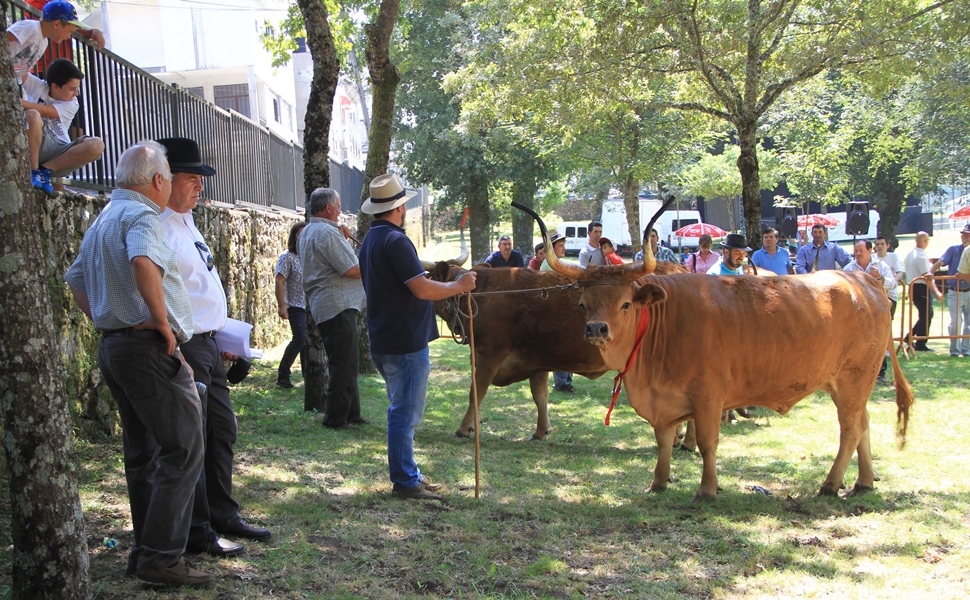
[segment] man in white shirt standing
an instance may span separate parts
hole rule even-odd
[[[584,268],[591,264],[596,265],[606,265],[605,257],[599,246],[599,242],[603,232],[602,223],[595,221],[588,223],[587,232],[588,239],[586,247],[581,250],[579,256],[579,265]]]
[[[239,504],[232,496],[233,447],[237,437],[237,424],[230,397],[224,360],[237,358],[219,351],[214,335],[227,324],[228,307],[224,289],[209,248],[194,223],[192,210],[196,205],[203,187],[203,177],[215,175],[215,169],[202,163],[200,150],[195,141],[185,138],[167,138],[158,140],[166,149],[170,168],[173,174],[172,193],[168,208],[159,215],[169,243],[177,254],[179,270],[188,292],[192,308],[195,334],[180,347],[194,374],[194,380],[205,385],[206,393],[201,394],[206,445],[203,470],[196,489],[191,528],[187,552],[204,552],[217,556],[231,556],[244,552],[244,546],[222,538],[219,534],[258,540],[269,538],[271,533],[268,529],[250,526],[239,514]]]
[[[928,335],[934,311],[930,291],[938,298],[943,298],[932,279],[931,265],[925,250],[929,242],[929,234],[921,231],[916,234],[915,241],[916,246],[907,256],[904,261],[906,279],[909,284],[915,282],[913,286],[912,302],[918,311],[919,317],[912,330],[912,336],[924,336]],[[934,352],[926,344],[926,339],[913,342],[914,350],[925,352]]]

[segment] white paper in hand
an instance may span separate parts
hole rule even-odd
[[[229,318],[225,327],[216,333],[215,339],[220,352],[227,352],[236,356],[248,358],[261,358],[262,354],[260,350],[250,347],[250,336],[253,326],[245,322]]]

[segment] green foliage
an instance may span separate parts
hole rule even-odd
[[[277,24],[265,21],[264,33],[259,36],[263,46],[273,57],[272,62],[274,68],[288,64],[293,52],[297,49],[296,38],[306,38],[304,18],[298,5],[292,3],[287,10],[287,17]],[[325,3],[330,19],[330,25],[341,64],[346,64],[344,57],[349,53],[359,29],[358,25],[351,19],[337,0],[320,0]]]

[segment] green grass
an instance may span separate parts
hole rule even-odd
[[[373,424],[344,431],[323,429],[317,415],[303,413],[302,384],[287,392],[272,386],[278,349],[257,365],[249,379],[232,392],[240,424],[234,491],[248,519],[270,527],[275,535],[266,543],[247,543],[247,554],[234,559],[192,558],[196,565],[221,576],[209,590],[154,591],[124,576],[125,555],[132,542],[119,439],[97,444],[78,442],[82,500],[91,552],[92,589],[96,598],[492,598],[762,598],[766,597],[909,598],[966,598],[970,589],[970,453],[965,452],[970,409],[965,390],[970,360],[948,358],[941,342],[932,343],[940,352],[903,363],[916,394],[907,447],[901,451],[895,440],[895,409],[891,387],[878,387],[870,403],[872,446],[879,480],[873,493],[848,500],[814,496],[830,467],[837,445],[837,419],[829,397],[812,396],[783,417],[773,414],[723,427],[718,456],[721,492],[715,504],[694,503],[702,466],[698,455],[675,453],[673,485],[663,494],[646,494],[657,452],[650,427],[621,401],[608,428],[603,425],[611,379],[575,379],[576,395],[551,394],[552,433],[546,442],[525,442],[535,426],[535,411],[526,383],[491,390],[481,414],[481,498],[474,499],[474,442],[452,436],[467,405],[468,349],[445,339],[432,344],[433,373],[427,411],[416,440],[419,464],[430,478],[447,486],[447,503],[419,503],[391,499],[385,459],[386,401],[380,377],[361,377],[363,413]],[[9,586],[10,549],[0,554],[5,566],[0,585]],[[105,537],[118,539],[115,550],[101,544]],[[851,486],[856,474],[854,462],[845,478]],[[766,487],[771,496],[753,492],[748,486]]]

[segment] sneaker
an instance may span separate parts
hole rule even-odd
[[[439,500],[443,499],[441,495],[428,491],[420,484],[410,488],[402,489],[396,489],[392,490],[392,496],[397,498],[404,499],[435,500]]]
[[[276,383],[277,387],[285,389],[290,389],[294,387],[290,379],[289,374],[279,374]]]
[[[173,565],[166,568],[146,570],[139,570],[135,571],[135,577],[148,583],[175,586],[186,586],[205,587],[215,579],[214,575],[195,569],[188,564],[183,556]]]
[[[33,188],[41,190],[48,194],[53,194],[54,190],[50,178],[51,171],[48,169],[41,168],[31,171],[31,179]]]
[[[889,383],[884,374],[881,374],[877,376],[877,383],[881,384],[885,384],[884,385]]]

